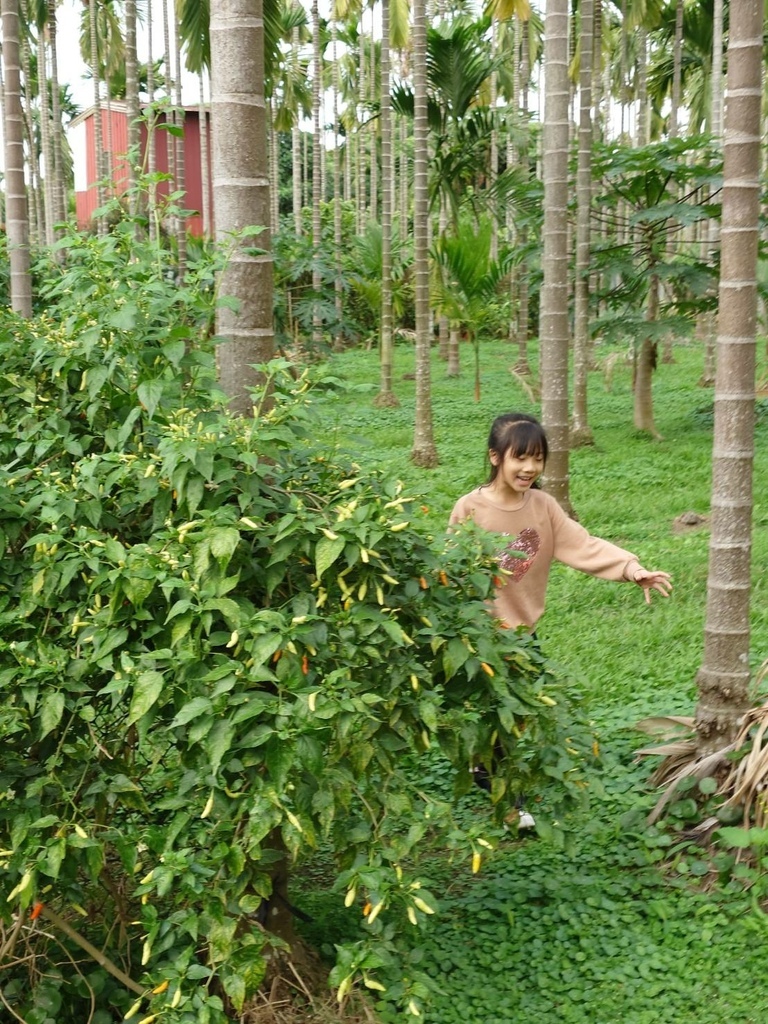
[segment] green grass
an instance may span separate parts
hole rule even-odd
[[[708,551],[707,528],[677,532],[672,524],[683,512],[709,512],[713,392],[696,387],[704,356],[694,345],[676,349],[676,364],[659,366],[654,383],[655,419],[664,440],[654,442],[633,429],[629,366],[619,365],[609,394],[599,373],[590,378],[590,414],[596,445],[572,453],[571,500],[582,523],[592,532],[635,551],[646,566],[674,574],[674,597],[646,606],[638,589],[597,581],[561,566],[553,567],[546,613],[538,629],[544,648],[580,692],[602,742],[605,794],[593,802],[592,814],[571,823],[574,848],[569,856],[536,839],[503,844],[476,879],[437,858],[431,891],[441,894],[441,913],[401,951],[403,970],[420,970],[433,980],[434,994],[426,1019],[441,1024],[502,1024],[526,1021],[600,1024],[757,1024],[768,1017],[768,987],[763,981],[762,944],[768,935],[768,919],[750,909],[748,894],[739,884],[702,885],[709,864],[685,845],[676,850],[674,834],[647,828],[643,818],[654,800],[644,783],[648,765],[635,763],[633,753],[642,741],[633,724],[647,713],[691,713],[696,702],[695,676],[702,659]],[[329,369],[353,383],[374,385],[370,393],[355,392],[323,409],[329,439],[350,448],[361,465],[389,467],[419,499],[417,514],[427,531],[440,534],[455,500],[485,478],[484,444],[493,416],[512,409],[537,411],[510,370],[514,355],[501,343],[483,347],[483,396],[473,402],[469,349],[462,378],[449,381],[437,356],[433,362],[432,401],[440,466],[432,472],[414,468],[409,459],[413,438],[414,382],[398,378],[413,371],[413,351],[399,347],[396,356],[398,409],[376,409],[372,403],[378,377],[375,354],[352,351],[334,356]],[[755,666],[768,656],[768,605],[763,568],[768,562],[768,513],[762,485],[768,470],[768,413],[760,408],[757,443],[753,558],[752,645]],[[403,1019],[383,1001],[377,1006],[384,1022]],[[345,916],[338,928],[354,927]]]

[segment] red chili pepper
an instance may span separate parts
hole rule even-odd
[[[32,910],[30,914],[30,919],[34,921],[39,917],[45,905],[41,902],[36,902],[33,906]]]
[[[309,658],[305,653],[302,658],[302,671],[304,675],[307,675],[309,671]]]

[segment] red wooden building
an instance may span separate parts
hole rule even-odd
[[[199,109],[195,107],[186,107],[185,112],[183,140],[160,127],[155,132],[156,168],[158,172],[169,173],[169,147],[183,144],[184,154],[185,198],[180,205],[195,212],[187,221],[188,229],[194,235],[203,235],[202,200],[203,195]],[[90,226],[93,213],[97,209],[95,126],[96,108],[90,107],[71,122],[68,131],[74,162],[77,227],[84,229]],[[102,144],[110,159],[111,177],[118,195],[124,192],[128,183],[126,156],[128,145],[128,123],[126,103],[112,100],[108,110],[105,104],[101,109]],[[141,149],[146,167],[147,137],[146,123],[141,123]],[[158,196],[167,196],[174,188],[171,182],[165,181],[158,185]],[[210,168],[210,118],[208,118],[208,148]],[[213,211],[213,198],[209,175],[210,210]],[[160,119],[160,125],[164,124],[164,114]]]

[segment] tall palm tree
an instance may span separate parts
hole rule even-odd
[[[437,466],[438,456],[434,441],[431,399],[431,352],[429,286],[428,237],[429,198],[428,193],[428,144],[426,54],[426,21],[425,0],[413,0],[413,82],[414,104],[414,214],[413,218],[415,291],[416,365],[416,402],[413,446],[410,458],[416,465],[427,468]]]
[[[590,246],[590,228],[592,200],[592,177],[591,168],[592,146],[592,95],[594,15],[593,0],[580,0],[580,58],[579,81],[580,113],[578,139],[576,254],[575,263],[574,370],[574,396],[571,444],[575,446],[593,443],[593,436],[588,417],[587,386],[590,355],[589,292]]]
[[[275,352],[272,313],[272,261],[270,253],[252,254],[253,237],[231,242],[232,233],[267,224],[269,213],[266,122],[264,83],[256,72],[263,66],[264,32],[262,0],[217,0],[211,10],[211,101],[213,134],[213,179],[216,198],[216,236],[218,243],[231,249],[218,281],[219,294],[237,299],[237,309],[220,305],[217,314],[217,333],[227,340],[217,347],[219,378],[235,412],[248,414],[253,406],[247,389],[256,384],[259,376],[253,365],[267,361]],[[257,242],[266,251],[269,247],[268,233],[262,231]]]
[[[173,141],[176,155],[175,172],[175,189],[183,193],[186,191],[185,146],[185,115],[182,97],[180,27],[175,4],[171,12],[173,30],[174,64],[174,121],[177,131]],[[174,221],[177,250],[177,273],[182,280],[185,276],[187,267],[187,228],[185,216],[177,216]]]
[[[0,0],[0,14],[2,18],[2,51],[4,78],[5,119],[4,124],[5,160],[6,225],[10,266],[10,282],[11,304],[14,311],[25,317],[32,316],[32,297],[29,243],[29,228],[24,168],[24,134],[21,95],[21,81],[18,0]]]
[[[319,263],[322,240],[321,206],[322,188],[321,145],[322,50],[320,32],[320,20],[318,0],[312,0],[311,15],[313,58],[312,84],[313,130],[312,199],[312,231],[313,261],[312,284],[314,295],[318,297],[321,289],[322,281]],[[313,314],[313,342],[316,347],[321,342],[320,319],[319,314],[316,310]]]
[[[547,0],[545,22],[544,68],[545,78],[545,114],[543,126],[543,164],[544,214],[542,266],[543,278],[540,300],[540,364],[542,399],[542,418],[548,434],[550,449],[546,477],[546,488],[566,510],[570,511],[568,480],[569,454],[568,381],[568,224],[567,220],[569,120],[568,45],[568,0]]]
[[[712,518],[703,663],[698,674],[699,701],[696,716],[699,750],[703,753],[722,747],[731,740],[748,705],[750,574],[754,430],[757,286],[760,179],[763,4],[750,0],[732,0],[730,12],[725,133],[717,359],[713,451]]]
[[[63,154],[64,148],[62,114],[58,69],[57,0],[47,0],[47,15],[48,47],[50,55],[50,75],[53,157],[54,205],[55,221],[63,224],[67,216],[66,188],[64,174],[64,163]]]
[[[129,158],[127,170],[130,187],[135,188],[140,130],[139,121],[140,111],[138,76],[137,39],[137,9],[136,0],[125,0],[124,14],[125,20],[125,74],[128,133],[127,137],[129,154],[135,154]],[[137,206],[136,199],[134,196],[133,204],[135,213]]]
[[[98,0],[83,0],[87,5],[87,22],[84,14],[83,27],[81,33],[81,47],[84,56],[88,55],[88,61],[91,71],[93,88],[94,124],[94,145],[96,157],[96,177],[97,207],[101,208],[104,201],[103,180],[107,173],[104,147],[101,90],[101,66],[99,50]],[[102,235],[105,230],[104,218],[98,217],[97,222],[97,232]]]
[[[392,282],[392,127],[390,87],[390,9],[389,0],[382,0],[381,9],[382,42],[380,63],[381,67],[380,112],[381,155],[382,167],[382,265],[380,355],[380,390],[375,403],[381,406],[398,406],[399,402],[392,388],[394,347],[393,337]]]
[[[55,217],[54,208],[54,183],[55,175],[51,131],[51,119],[48,99],[49,95],[49,85],[47,73],[47,51],[44,24],[37,23],[37,69],[39,112],[40,148],[45,167],[45,177],[43,183],[44,233],[45,245],[52,246],[54,239],[53,226]]]
[[[291,127],[292,153],[292,185],[294,232],[298,237],[302,234],[301,155],[301,136],[298,116]],[[292,31],[291,58],[295,66],[299,64],[299,52],[300,30],[297,25]]]
[[[209,121],[209,113],[205,90],[206,73],[210,71],[210,0],[177,0],[178,28],[180,39],[185,51],[185,62],[188,70],[198,75],[199,85],[198,116],[199,120],[202,198],[202,217],[203,235],[210,238],[212,221],[210,196]]]

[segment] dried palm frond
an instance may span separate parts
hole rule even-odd
[[[664,715],[647,718],[637,723],[636,728],[653,735],[659,735],[665,737],[671,737],[682,732],[691,735],[694,729],[694,718],[689,716]]]
[[[532,383],[524,376],[513,367],[509,367],[509,372],[524,391],[529,401],[533,404],[537,402],[540,396],[540,390],[538,386]]]
[[[649,718],[638,724],[642,730],[669,741],[660,745],[639,750],[637,756],[661,756],[663,760],[650,777],[652,785],[664,787],[664,791],[649,816],[649,823],[656,822],[684,779],[714,778],[717,782],[716,795],[724,798],[723,807],[740,808],[746,828],[751,824],[763,828],[768,822],[768,700],[745,713],[734,740],[719,749],[705,754],[698,754],[693,718],[678,716],[660,716]],[[768,675],[767,660],[756,676],[752,691],[755,695]]]

